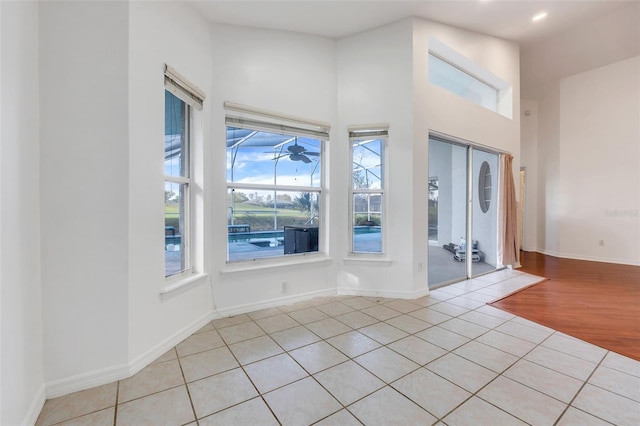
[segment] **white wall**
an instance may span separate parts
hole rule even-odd
[[[335,213],[339,219],[336,238],[337,254],[344,263],[338,275],[338,287],[341,292],[362,292],[373,295],[378,294],[390,297],[413,297],[426,288],[426,256],[423,262],[421,278],[414,275],[415,255],[413,251],[413,240],[420,239],[426,245],[426,215],[424,219],[423,234],[413,228],[415,205],[413,178],[414,158],[412,72],[412,43],[413,23],[410,18],[396,23],[342,39],[338,41],[339,121],[336,137],[340,151],[338,156],[332,158],[343,172],[339,177],[340,186],[334,188],[338,209]],[[348,192],[351,166],[349,160],[348,126],[386,123],[390,126],[386,155],[387,167],[383,226],[385,250],[384,256],[349,256]],[[426,179],[422,196],[426,200]]]
[[[128,309],[128,189],[129,185],[128,124],[128,4],[123,2],[42,2],[40,6],[40,77],[40,153],[42,284],[45,379],[49,385],[63,387],[66,382],[95,371],[118,368],[127,363]]]
[[[537,185],[538,189],[537,202],[537,215],[538,219],[537,236],[538,248],[545,252],[559,254],[558,238],[558,222],[552,219],[554,212],[558,211],[558,198],[554,195],[560,180],[559,149],[560,107],[559,86],[557,82],[545,86],[543,90],[543,100],[539,101],[538,108],[538,176]]]
[[[537,234],[538,212],[538,173],[539,169],[538,156],[538,103],[535,101],[523,99],[521,103],[521,154],[522,156],[520,166],[525,169],[525,194],[519,200],[524,203],[523,243],[522,241],[524,251],[535,251],[538,246]]]
[[[1,44],[0,95],[0,200],[2,204],[0,214],[0,326],[0,425],[32,424],[44,401],[41,298],[39,183],[38,72],[38,4],[34,2],[0,2],[0,40]]]
[[[328,122],[335,128],[336,116],[336,92],[335,42],[329,39],[301,34],[213,24],[211,56],[213,60],[212,86],[210,100],[212,133],[208,142],[211,146],[209,161],[211,187],[206,191],[212,200],[226,200],[226,152],[223,102],[228,101],[307,119]],[[215,304],[221,314],[255,309],[318,293],[336,293],[334,258],[336,254],[330,250],[327,260],[302,264],[293,264],[287,259],[270,260],[256,264],[268,264],[272,267],[237,272],[238,265],[226,265],[227,210],[220,207],[220,201],[215,201],[211,213],[212,222],[209,233],[212,244],[210,258]],[[343,212],[333,192],[345,177],[334,172],[337,168],[333,161],[339,151],[336,129],[332,127],[332,136],[324,151],[330,160],[324,164],[323,174],[331,199],[325,198],[321,206],[325,211],[324,232],[321,236],[332,251],[335,247],[333,223]],[[287,281],[286,291],[282,291],[282,281]],[[325,232],[332,228],[331,235]]]
[[[129,80],[129,143],[126,148],[129,156],[128,184],[129,222],[129,290],[128,330],[129,338],[129,358],[134,372],[177,343],[210,317],[213,309],[210,281],[211,276],[205,276],[184,289],[161,297],[160,290],[165,286],[164,267],[164,187],[160,183],[164,178],[164,64],[171,66],[206,93],[211,93],[212,60],[210,31],[208,23],[187,6],[176,2],[130,2],[129,9],[128,68]],[[212,137],[210,130],[210,112],[215,101],[209,97],[205,101],[205,109],[198,114],[202,126],[192,145],[196,166],[193,189],[196,200],[194,207],[196,215],[194,238],[196,249],[194,255],[195,270],[199,273],[207,272],[205,254],[215,236],[211,231],[209,210],[211,187],[205,180],[210,168],[203,168],[203,157],[211,154],[218,139]]]
[[[538,107],[539,114],[538,151],[539,176],[538,245],[539,250],[556,256],[640,265],[640,248],[637,243],[640,237],[640,81],[640,56],[626,60],[560,80],[546,86]],[[604,246],[599,245],[600,240],[606,241]]]

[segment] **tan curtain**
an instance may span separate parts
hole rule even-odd
[[[499,205],[499,222],[501,225],[499,229],[498,254],[500,263],[505,266],[510,265],[518,265],[518,260],[519,254],[517,238],[517,210],[515,186],[513,175],[513,157],[509,154],[501,154],[501,175]]]

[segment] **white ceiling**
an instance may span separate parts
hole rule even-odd
[[[332,38],[340,38],[391,23],[411,16],[415,16],[514,41],[521,45],[521,68],[523,72],[521,83],[523,96],[530,96],[540,84],[640,54],[640,0],[429,0],[425,1],[311,0],[280,1],[260,0],[187,0],[198,12],[211,22],[296,32]],[[532,22],[531,17],[544,10],[549,14],[543,21]]]
[[[580,22],[611,12],[622,6],[627,5],[630,1],[606,0],[558,0],[554,1],[536,0],[475,0],[381,1],[353,0],[349,1],[315,0],[280,1],[258,0],[251,1],[191,0],[191,4],[204,16],[212,22],[298,32],[333,38],[339,38],[381,26],[411,16],[416,16],[499,37],[525,44],[547,37]],[[548,16],[545,20],[535,23],[530,20],[539,11],[548,11]]]

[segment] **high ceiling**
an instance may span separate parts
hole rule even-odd
[[[273,1],[266,0],[242,1],[196,0],[189,2],[211,22],[223,23],[298,32],[334,38],[339,38],[384,25],[411,16],[416,16],[491,35],[527,44],[546,37],[576,24],[610,12],[629,3],[629,1],[605,0],[572,0],[540,1],[474,0],[385,1],[352,0],[348,1],[317,0]],[[532,22],[530,18],[542,11],[546,11],[549,17],[539,22]]]
[[[411,16],[415,16],[514,41],[521,45],[521,85],[523,97],[535,97],[541,84],[632,57],[640,54],[640,0],[429,0],[425,1],[309,0],[283,1],[257,0],[252,1],[186,0],[203,16],[211,22],[303,33],[332,38],[340,38],[388,24]],[[545,19],[533,23],[532,17],[543,11],[548,13]]]

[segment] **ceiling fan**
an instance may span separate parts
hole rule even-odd
[[[294,145],[290,145],[286,148],[289,153],[280,154],[273,159],[276,160],[285,156],[289,156],[290,160],[295,161],[301,161],[305,163],[311,163],[312,160],[308,156],[317,156],[321,155],[317,152],[306,151],[306,148],[297,144],[297,137],[295,137]]]

